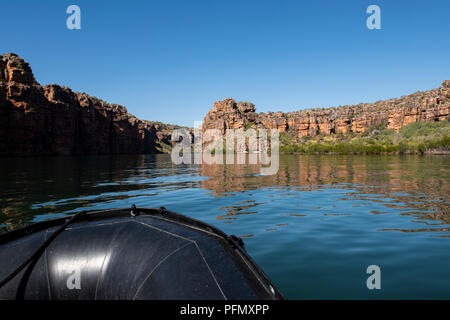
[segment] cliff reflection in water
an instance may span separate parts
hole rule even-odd
[[[212,191],[215,197],[227,196],[233,193],[266,188],[286,188],[286,193],[290,190],[307,191],[318,190],[326,188],[351,189],[341,200],[366,200],[382,204],[386,207],[386,211],[369,211],[374,214],[389,213],[396,209],[409,209],[406,213],[416,218],[415,222],[419,222],[425,225],[437,225],[426,220],[434,220],[441,224],[450,224],[450,200],[449,189],[450,158],[445,156],[336,156],[312,155],[280,155],[280,169],[276,175],[268,176],[259,175],[259,165],[202,165],[201,174],[209,179],[201,181],[201,187]],[[251,209],[259,205],[255,201],[247,201],[237,205],[221,208],[226,210],[226,214],[218,217],[228,219],[235,215],[257,213]],[[400,231],[424,231],[437,229],[418,228],[413,230],[396,229]],[[447,226],[439,231],[450,231]]]
[[[196,183],[184,182],[171,182],[163,177],[169,178],[178,175],[181,170],[172,166],[169,155],[119,155],[117,156],[96,156],[8,158],[0,159],[0,226],[13,228],[35,218],[40,219],[50,218],[64,212],[79,211],[83,209],[90,210],[96,204],[99,208],[112,206],[123,207],[129,206],[119,201],[132,198],[138,194],[142,196],[149,195],[168,190],[163,187],[185,188],[194,187]],[[160,183],[157,179],[163,179]]]
[[[85,209],[92,210],[129,207],[134,203],[139,207],[157,207],[161,206],[215,225],[227,233],[246,238],[245,243],[249,253],[289,299],[401,298],[450,298],[449,258],[450,242],[449,182],[450,165],[449,156],[371,156],[281,155],[279,172],[272,176],[262,176],[258,165],[172,165],[170,155],[142,155],[138,156],[103,156],[0,159],[0,233],[25,223],[63,216]],[[373,263],[382,267],[384,288],[377,293],[366,289],[366,268]]]
[[[0,231],[17,226],[25,222],[35,221],[85,209],[99,209],[129,206],[131,202],[143,206],[153,207],[172,203],[184,209],[180,212],[191,216],[190,207],[194,211],[196,201],[206,201],[201,209],[210,216],[232,222],[238,215],[254,214],[275,195],[302,193],[308,195],[308,191],[333,188],[344,191],[340,200],[345,201],[365,200],[380,203],[385,210],[368,210],[374,214],[398,212],[404,214],[415,216],[414,221],[423,223],[426,228],[417,228],[412,231],[425,231],[429,225],[450,224],[449,201],[449,178],[450,164],[448,156],[340,156],[308,155],[281,155],[279,172],[274,176],[261,176],[259,165],[173,165],[169,155],[141,155],[137,156],[112,156],[13,158],[0,159],[1,188],[0,203]],[[217,202],[213,199],[225,199],[233,194],[264,190],[272,190],[267,199],[250,195],[243,199]],[[191,192],[184,199],[176,198],[177,190]],[[302,211],[288,214],[294,216],[304,216],[310,213]],[[328,212],[324,209],[323,214],[349,214],[346,212]],[[284,204],[280,201],[278,210],[283,211]],[[441,231],[450,231],[446,226]],[[205,196],[200,190],[208,191]]]

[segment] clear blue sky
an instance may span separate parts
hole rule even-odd
[[[230,97],[237,100],[254,102],[258,111],[291,111],[312,107],[323,107],[374,101],[438,87],[444,79],[450,79],[450,1],[377,0],[365,1],[327,1],[323,0],[263,1],[230,0],[224,1],[114,1],[49,0],[45,1],[3,1],[0,8],[0,53],[15,52],[30,63],[40,84],[58,83],[98,97],[110,102],[125,105],[130,112],[141,118],[192,126],[194,120],[202,120],[214,101]],[[72,3],[81,7],[82,30],[68,30],[66,26],[66,9]],[[367,30],[366,25],[366,9],[371,3],[381,7],[381,30]]]

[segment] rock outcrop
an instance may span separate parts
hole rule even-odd
[[[213,106],[213,107],[208,113],[205,118],[202,126],[202,130],[211,129],[217,129],[224,133],[225,133],[226,129],[233,129],[244,128],[250,124],[255,123],[259,117],[255,112],[255,107],[252,103],[244,102],[235,102],[232,98],[228,98],[222,101],[216,101]]]
[[[169,151],[171,144],[170,137],[172,130],[181,127],[154,122],[141,120],[130,114],[124,106],[109,103],[83,93],[75,92],[68,88],[57,85],[41,86],[36,80],[28,63],[15,54],[10,53],[0,56],[0,155],[63,155],[156,153]],[[398,130],[409,123],[419,121],[438,121],[448,119],[450,111],[450,80],[445,80],[440,88],[412,94],[396,99],[335,108],[305,110],[286,113],[278,112],[256,113],[254,104],[247,102],[236,102],[231,98],[215,102],[203,121],[202,129],[218,129],[224,134],[227,129],[267,128],[289,133],[297,137],[325,135],[336,133],[361,133],[373,126],[384,124],[390,129]]]
[[[140,120],[128,112],[124,106],[108,103],[84,93],[73,92],[71,89],[57,85],[51,85],[41,86],[35,79],[29,64],[17,55],[11,53],[0,56],[0,155],[62,155],[152,153],[160,153],[159,143],[170,144],[170,132],[166,132],[167,126],[160,123]]]
[[[438,121],[448,119],[450,112],[450,80],[445,80],[440,88],[424,92],[419,92],[396,99],[392,99],[373,103],[366,103],[335,108],[305,110],[286,113],[279,112],[255,113],[255,106],[248,102],[236,102],[231,98],[215,102],[213,107],[204,118],[203,129],[218,129],[224,134],[227,129],[248,128],[249,122],[257,128],[276,129],[280,132],[288,132],[297,137],[325,135],[336,133],[361,133],[373,126],[385,124],[387,128],[398,131],[401,127],[413,122],[422,121]]]

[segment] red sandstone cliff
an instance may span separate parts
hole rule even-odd
[[[124,106],[108,103],[84,93],[74,92],[68,88],[55,85],[42,86],[36,81],[28,64],[15,54],[10,53],[0,56],[0,155],[110,154],[131,153],[157,153],[163,151],[161,146],[170,144],[170,131],[179,127],[141,120],[128,113]],[[230,98],[216,102],[204,119],[203,129],[220,129],[224,134],[226,129],[246,128],[251,126],[275,129],[281,132],[288,132],[299,137],[325,134],[354,132],[362,133],[372,126],[385,123],[388,128],[396,130],[412,122],[421,121],[436,121],[448,119],[450,111],[450,80],[446,80],[440,88],[424,92],[419,92],[396,99],[336,108],[305,110],[287,113],[273,112],[256,114],[254,104],[247,102],[236,102]]]
[[[0,56],[0,155],[44,155],[95,154],[150,153],[159,153],[158,143],[162,142],[169,143],[169,133],[165,125],[158,123],[140,120],[128,113],[126,108],[120,105],[107,103],[101,100],[83,93],[74,92],[68,88],[57,85],[51,85],[41,86],[35,79],[29,65],[21,58],[14,54],[10,53]]]
[[[396,99],[392,99],[378,102],[324,109],[316,109],[285,113],[279,112],[255,113],[255,106],[248,102],[235,102],[231,97],[221,101],[216,101],[204,119],[203,129],[219,129],[223,133],[228,129],[245,128],[251,126],[276,129],[280,132],[289,132],[297,137],[308,136],[314,136],[320,134],[328,135],[334,133],[346,133],[351,132],[362,133],[372,126],[386,124],[387,128],[397,130],[411,122],[422,121],[436,121],[448,119],[450,111],[450,80],[445,80],[440,88],[424,92],[419,92]]]

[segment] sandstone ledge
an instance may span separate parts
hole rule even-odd
[[[213,106],[204,119],[202,129],[218,129],[224,134],[227,129],[247,128],[250,124],[258,128],[276,129],[280,132],[287,132],[296,137],[312,137],[320,135],[328,135],[336,133],[362,133],[374,126],[385,124],[387,128],[397,131],[402,127],[418,121],[441,121],[449,118],[450,108],[450,80],[445,80],[439,88],[423,92],[419,92],[398,98],[372,103],[344,106],[335,108],[302,110],[295,112],[284,113],[280,112],[256,113],[255,106],[248,102],[237,102],[231,98],[215,102]]]

